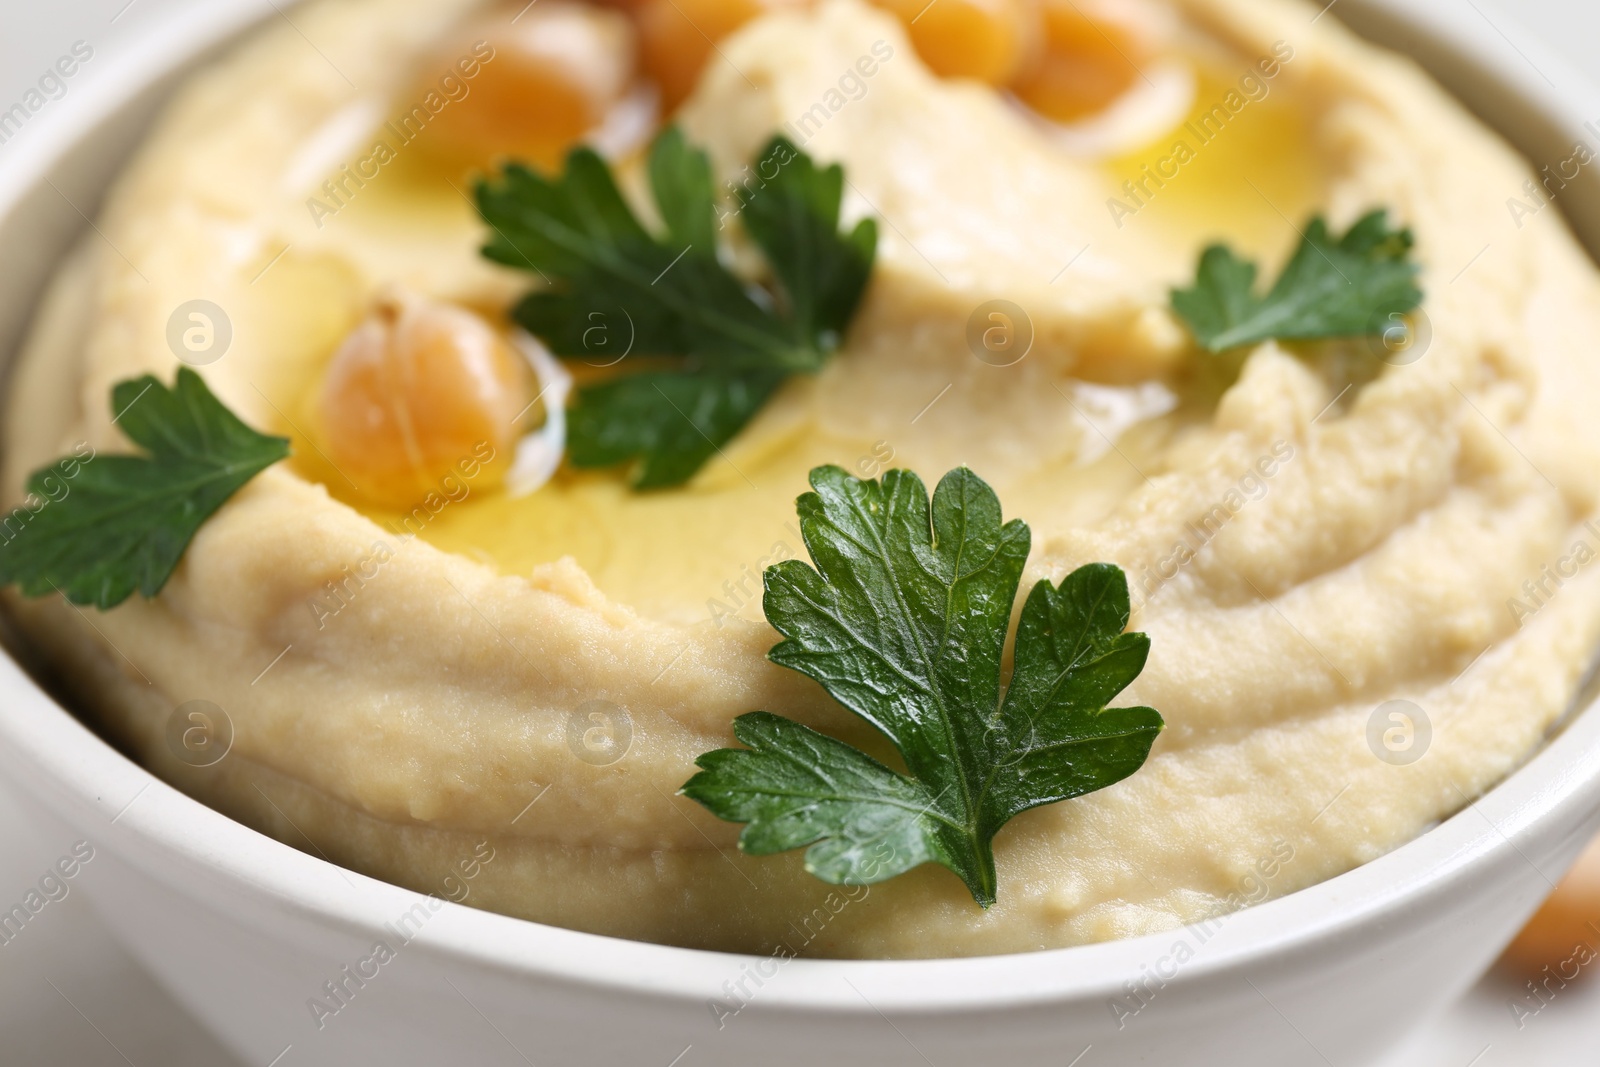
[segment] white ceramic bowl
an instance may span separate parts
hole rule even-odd
[[[77,839],[92,841],[96,854],[77,884],[151,973],[248,1064],[516,1064],[651,1067],[722,1065],[1036,1065],[1227,1064],[1231,1067],[1367,1063],[1464,990],[1488,964],[1600,824],[1600,712],[1582,712],[1531,761],[1477,803],[1404,847],[1355,871],[1211,925],[1120,942],[997,958],[901,962],[775,961],[606,939],[443,903],[339,868],[252,831],[169,788],[85,729],[9,658],[0,658],[0,770],[64,854]],[[237,2],[198,6],[55,108],[50,125],[0,156],[0,246],[10,253],[0,284],[0,353],[12,353],[45,278],[84,224],[63,193],[87,209],[117,170],[163,93],[203,54],[276,5]],[[1548,56],[1517,57],[1485,21],[1463,16],[1451,0],[1343,0],[1336,13],[1371,36],[1411,52],[1534,160],[1565,158],[1600,97],[1561,97],[1537,70],[1581,84]],[[1580,235],[1600,248],[1600,182],[1589,171],[1563,202]],[[397,953],[366,979],[347,977],[382,939]],[[1146,1003],[1135,1015],[1111,1009],[1137,984]],[[311,999],[339,1008],[318,1020]]]

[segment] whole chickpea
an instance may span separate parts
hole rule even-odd
[[[769,11],[803,4],[805,0],[644,0],[637,10],[643,66],[660,87],[666,108],[674,108],[688,96],[696,84],[717,43],[754,18]]]
[[[419,100],[432,91],[451,97],[428,127],[429,144],[444,154],[478,165],[509,155],[546,168],[556,166],[569,148],[604,121],[608,113],[630,92],[636,77],[637,37],[630,19],[620,11],[568,0],[544,0],[523,9],[494,7],[469,22],[420,62],[413,94]],[[442,86],[448,77],[453,93],[443,94]]]
[[[375,504],[404,507],[414,504],[463,462],[474,461],[479,468],[474,487],[490,488],[502,481],[519,434],[513,422],[527,402],[527,373],[523,362],[494,328],[468,309],[393,290],[384,292],[335,353],[322,383],[317,405],[321,445],[332,464]]]
[[[1538,975],[1544,967],[1561,968],[1570,967],[1577,947],[1592,945],[1595,935],[1592,925],[1600,916],[1600,838],[1589,845],[1551,895],[1529,921],[1506,951],[1502,962],[1514,970],[1530,976]]]
[[[1036,61],[1022,72],[1012,86],[1016,95],[1044,116],[1065,122],[1078,120],[1103,109],[1134,85],[1144,67],[1159,55],[1166,42],[1168,20],[1146,0],[1039,0],[1043,21],[1043,51]]]
[[[1006,85],[1035,58],[1042,38],[1037,0],[917,0],[873,0],[877,4],[895,13],[905,25],[909,36],[923,62],[940,76],[973,78],[992,85]]]

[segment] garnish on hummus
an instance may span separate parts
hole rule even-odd
[[[805,870],[835,884],[873,884],[933,861],[954,871],[984,908],[996,902],[997,886],[992,840],[1002,825],[1025,810],[1087,794],[1124,779],[1142,766],[1164,721],[1151,707],[1106,707],[1144,668],[1151,642],[1143,633],[1126,633],[1131,608],[1122,569],[1106,563],[1081,566],[1056,585],[1037,581],[1022,608],[1010,683],[1002,687],[1002,660],[1014,602],[1032,537],[1019,518],[1003,524],[999,501],[990,487],[965,467],[944,476],[929,502],[923,482],[910,471],[889,470],[880,481],[856,479],[836,466],[812,471],[813,492],[799,497],[800,524],[816,568],[792,559],[766,571],[765,615],[784,639],[768,654],[771,661],[807,675],[893,742],[910,773],[900,774],[859,749],[780,716],[757,710],[734,719],[734,735],[750,748],[707,752],[681,791],[723,819],[748,824],[738,840],[742,850],[759,856],[807,846]]]
[[[634,460],[634,487],[653,488],[682,484],[746,424],[788,375],[816,373],[838,344],[862,297],[877,243],[876,223],[865,218],[847,233],[838,231],[844,172],[840,166],[818,167],[783,136],[774,137],[751,164],[752,179],[731,208],[717,203],[709,158],[673,127],[659,135],[649,155],[649,177],[665,232],[651,235],[625,202],[605,162],[589,148],[574,149],[560,178],[553,181],[515,164],[478,188],[478,208],[494,232],[484,252],[491,260],[538,273],[552,286],[525,296],[512,315],[562,357],[614,363],[631,355],[672,358],[668,369],[634,372],[578,389],[568,434],[569,460],[576,467],[609,467]],[[760,290],[735,275],[721,260],[716,232],[735,211],[765,257],[775,284]]]
[[[1340,237],[1331,236],[1323,216],[1313,217],[1305,226],[1299,246],[1268,293],[1259,297],[1254,291],[1257,267],[1220,243],[1203,250],[1193,288],[1172,290],[1172,306],[1190,326],[1200,344],[1212,353],[1269,340],[1303,340],[1382,334],[1394,317],[1417,308],[1423,296],[1415,281],[1421,267],[1408,257],[1414,241],[1409,229],[1390,230],[1385,209],[1374,210],[1363,216]]]
[[[522,361],[497,331],[471,311],[390,288],[376,296],[367,315],[333,354],[318,397],[319,446],[335,469],[351,481],[366,500],[402,507],[421,498],[466,455],[486,452],[498,459],[478,473],[480,487],[498,486],[512,457],[518,433],[518,414],[527,409]]]
[[[28,484],[31,500],[40,502],[37,511],[27,505],[12,515],[26,520],[22,535],[8,540],[0,554],[0,584],[16,583],[25,595],[42,596],[55,591],[74,603],[110,609],[137,591],[146,598],[159,594],[199,527],[248,480],[289,455],[289,440],[255,432],[218,401],[196,372],[181,367],[170,390],[151,375],[117,383],[111,394],[111,410],[126,436],[147,451],[148,456],[102,455],[69,474],[70,456],[32,474]],[[48,480],[59,471],[71,485],[62,496],[50,491]]]

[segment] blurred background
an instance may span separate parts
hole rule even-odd
[[[12,1067],[243,1067],[182,1012],[112,941],[81,894],[73,890],[11,941],[0,942],[0,1062]],[[1559,965],[1580,935],[1600,946],[1600,929],[1577,934],[1549,910],[1545,914],[1546,945],[1530,939],[1520,960],[1502,962],[1444,1017],[1430,1022],[1386,1067],[1536,1067],[1596,1063],[1600,1038],[1600,967],[1586,962],[1569,983],[1540,964]],[[0,0],[0,100],[14,100],[35,83],[40,73],[76,41],[89,42],[100,62],[89,61],[68,85],[68,93],[92,80],[113,57],[138,52],[165,21],[205,4],[247,4],[270,14],[275,0],[69,0],[65,2]],[[1455,0],[1462,20],[1482,20],[1495,28],[1506,49],[1560,91],[1574,90],[1575,76],[1600,82],[1600,5],[1591,0]],[[20,899],[57,855],[56,844],[38,845],[0,781],[0,900]],[[37,132],[45,123],[32,123],[0,148],[0,159]],[[1600,874],[1585,887],[1586,896],[1600,906]],[[1589,867],[1600,868],[1600,853],[1591,848]],[[78,880],[96,877],[90,865]]]

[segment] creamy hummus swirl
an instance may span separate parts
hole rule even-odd
[[[462,189],[395,170],[321,216],[307,205],[339,163],[361,157],[421,55],[471,4],[434,0],[320,0],[265,28],[182,90],[110,197],[102,222],[55,286],[12,386],[5,485],[15,500],[25,473],[82,440],[103,451],[124,447],[105,405],[112,383],[140,373],[174,374],[167,319],[186,300],[210,299],[232,320],[231,348],[201,373],[254,426],[295,436],[298,460],[263,473],[203,527],[163,594],[90,618],[55,600],[9,602],[97,720],[166,779],[250,825],[352,868],[433,893],[487,840],[496,856],[472,881],[469,904],[578,929],[690,946],[831,956],[922,957],[1034,950],[1163,930],[1320,881],[1383,854],[1469,802],[1522,761],[1569,704],[1600,635],[1600,536],[1591,528],[1600,448],[1597,273],[1553,211],[1514,224],[1505,210],[1530,168],[1409,63],[1362,42],[1299,0],[1181,0],[1201,112],[1216,104],[1236,119],[1205,143],[1179,126],[1131,161],[1075,158],[1000,93],[928,74],[892,18],[852,0],[766,17],[725,41],[680,119],[729,182],[773,132],[806,117],[804,150],[846,168],[846,216],[880,218],[879,263],[864,307],[836,359],[814,380],[796,381],[686,489],[634,496],[613,475],[565,475],[521,502],[467,490],[413,517],[360,510],[305,433],[307,395],[372,292],[389,283],[498,312],[530,284],[477,255],[482,232]],[[733,716],[764,708],[858,741],[866,729],[807,680],[771,665],[755,579],[762,565],[804,552],[791,522],[807,468],[826,461],[872,475],[889,463],[935,478],[965,462],[1036,532],[1028,582],[1100,559],[1127,570],[1154,653],[1126,699],[1158,708],[1170,724],[1143,770],[1103,792],[1019,816],[998,835],[999,904],[985,911],[940,867],[847,893],[805,875],[798,854],[750,859],[733,847],[738,830],[675,794],[701,752],[728,745]],[[1277,268],[1316,209],[1341,228],[1376,205],[1415,229],[1430,340],[1399,359],[1360,340],[1291,353],[1268,343],[1233,361],[1196,354],[1166,307],[1169,286],[1188,282],[1202,241],[1218,237]],[[165,741],[174,706],[199,698],[223,708],[235,731],[230,754],[210,768],[188,767]],[[968,320],[995,298],[1021,306],[1032,324],[1032,348],[1010,367],[974,358]],[[1398,699],[1423,711],[1432,736],[1415,762],[1381,758],[1368,729]],[[1185,137],[1195,158],[1133,199],[1123,184]],[[863,55],[879,58],[864,92],[833,109],[826,96]],[[1274,55],[1279,71],[1235,113],[1226,95]]]

